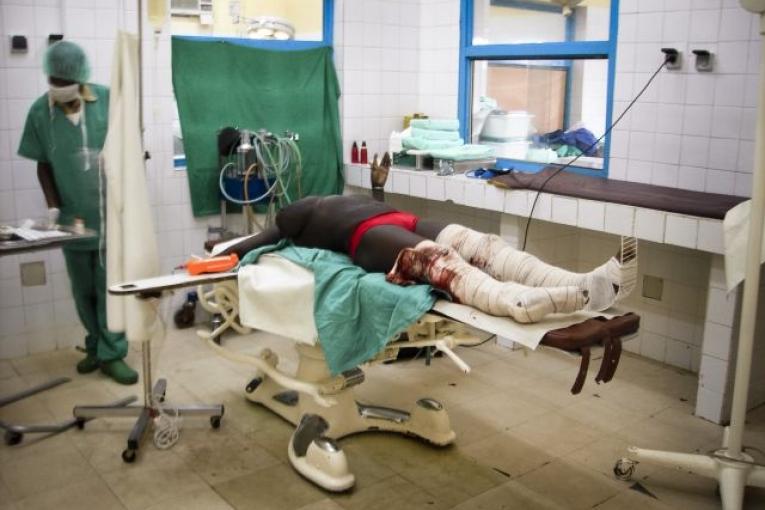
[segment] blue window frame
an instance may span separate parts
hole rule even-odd
[[[222,36],[192,35],[178,35],[173,37],[202,41],[224,41],[244,46],[281,51],[290,51],[310,49],[320,47],[332,46],[333,42],[334,14],[334,0],[322,0],[322,40],[269,40]],[[176,153],[173,159],[174,170],[181,171],[186,170],[186,154]]]
[[[574,28],[570,18],[566,25],[564,42],[489,44],[474,44],[474,0],[461,0],[460,27],[460,52],[459,75],[458,112],[462,137],[466,140],[470,140],[470,132],[473,72],[473,62],[478,61],[506,61],[510,60],[529,61],[539,60],[556,61],[556,67],[570,69],[573,59],[598,59],[607,60],[606,110],[605,127],[611,126],[613,111],[613,98],[616,64],[616,46],[618,31],[619,0],[610,0],[609,27],[608,40],[598,40],[578,41],[574,40]],[[524,9],[538,10],[550,12],[560,12],[560,7],[531,0],[491,0],[491,4]],[[605,138],[603,169],[596,169],[573,166],[566,170],[577,173],[602,177],[608,177],[610,145],[610,135]],[[546,164],[521,160],[498,158],[498,165],[534,172],[540,171]],[[566,93],[564,117],[564,126],[568,126],[570,112],[571,72],[566,77]]]

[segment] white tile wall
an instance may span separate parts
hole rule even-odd
[[[623,152],[624,145],[616,142],[612,155],[629,158],[625,168],[610,172],[612,178],[677,187],[691,190],[747,195],[752,192],[739,175],[741,154],[749,154],[753,151],[740,149],[738,142],[754,131],[754,115],[749,109],[755,104],[756,76],[759,71],[758,54],[759,36],[753,28],[755,15],[745,12],[737,4],[709,1],[638,2],[639,11],[622,1],[619,24],[627,30],[620,34],[617,62],[617,101],[628,101],[644,82],[639,75],[656,67],[662,60],[652,43],[675,47],[683,52],[683,69],[676,71],[664,71],[636,105],[629,123],[620,127],[618,138],[629,137],[629,153]],[[716,67],[712,73],[700,73],[695,70],[692,49],[705,49],[713,53]],[[655,170],[658,163],[680,165],[669,169]],[[654,163],[652,177],[648,179],[646,162]],[[748,160],[743,163],[744,168],[751,168]]]

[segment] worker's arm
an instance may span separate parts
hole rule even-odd
[[[53,208],[60,209],[60,199],[53,175],[53,170],[50,164],[45,162],[38,162],[37,167],[37,174],[47,205],[49,209]]]

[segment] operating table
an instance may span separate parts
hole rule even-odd
[[[256,265],[243,266],[238,272],[200,275],[175,274],[116,285],[108,290],[113,294],[151,298],[173,289],[198,285],[201,306],[223,318],[214,329],[199,332],[214,351],[229,359],[254,365],[257,372],[245,387],[246,398],[271,410],[296,426],[288,446],[288,456],[295,469],[306,478],[329,491],[348,490],[356,481],[337,439],[364,431],[389,431],[417,437],[437,446],[452,444],[456,437],[443,404],[427,396],[416,400],[410,410],[358,403],[354,395],[354,387],[366,379],[361,366],[338,374],[331,373],[320,345],[313,315],[314,279],[310,271],[276,254],[265,254]],[[549,339],[556,346],[555,336],[591,323],[610,338],[594,335],[588,326],[577,334],[588,342],[582,350],[582,367],[571,392],[579,392],[586,373],[590,345],[605,344],[604,359],[597,380],[607,382],[613,375],[618,357],[606,367],[606,351],[615,339],[620,348],[620,339],[637,331],[639,320],[633,313],[620,316],[584,312],[563,316],[553,315],[534,325],[522,325],[508,318],[491,316],[465,305],[438,299],[432,310],[424,315],[403,334],[391,340],[370,363],[395,359],[400,349],[406,347],[433,348],[444,353],[465,373],[470,373],[470,366],[454,352],[454,347],[481,342],[472,328],[509,338],[527,348],[535,349]],[[229,328],[243,335],[255,329],[279,335],[295,342],[299,360],[295,374],[281,370],[277,355],[268,348],[253,356],[233,351],[213,341]],[[617,328],[609,333],[601,324],[617,324]],[[289,307],[279,307],[278,298],[290,303]]]

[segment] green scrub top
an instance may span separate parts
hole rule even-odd
[[[81,126],[73,124],[57,104],[50,108],[47,92],[34,102],[28,114],[18,150],[20,156],[51,165],[54,179],[61,202],[59,224],[71,225],[75,218],[83,218],[86,227],[100,233],[100,216],[99,183],[100,173],[96,158],[91,156],[91,170],[85,170],[85,157],[83,153],[83,139]],[[87,84],[96,101],[82,101],[85,111],[79,122],[86,121],[88,145],[91,154],[99,154],[103,147],[108,123],[109,89],[101,85]],[[96,250],[99,245],[98,238],[66,244],[68,249],[79,250]]]

